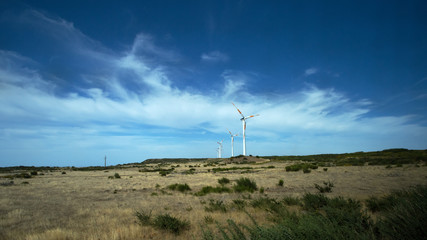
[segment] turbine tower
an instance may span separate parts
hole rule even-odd
[[[231,156],[234,157],[234,137],[239,135],[237,134],[233,135],[230,130],[227,129],[230,134],[231,138]]]
[[[218,151],[219,158],[222,158],[222,144],[223,140],[220,141],[222,142],[216,142],[219,144]]]
[[[246,119],[253,118],[251,117],[259,116],[259,114],[253,115],[252,115],[245,117],[242,113],[237,107],[234,103],[232,103],[235,107],[242,117],[240,120],[242,121],[243,129],[243,155],[246,156],[246,143],[245,139],[246,125]]]

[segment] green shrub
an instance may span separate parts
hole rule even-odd
[[[188,170],[184,171],[184,174],[194,174],[196,169],[195,168],[191,168]]]
[[[285,204],[290,206],[293,205],[299,205],[301,203],[299,198],[295,198],[290,196],[287,196],[283,198],[282,201]]]
[[[38,175],[38,172],[36,171],[32,171],[29,173],[33,176]]]
[[[283,186],[284,184],[284,180],[280,179],[278,185],[279,186]]]
[[[264,187],[261,187],[259,190],[260,193],[263,194],[265,190]]]
[[[391,195],[385,196],[381,198],[374,197],[370,197],[370,198],[366,200],[366,205],[368,209],[372,212],[385,211],[390,209],[398,203],[398,201],[397,197],[393,194]]]
[[[230,193],[231,191],[231,189],[224,186],[219,186],[215,187],[209,186],[205,186],[198,192],[194,194],[197,196],[204,196],[210,193]]]
[[[234,187],[234,190],[237,192],[242,192],[247,191],[252,193],[258,189],[256,183],[248,178],[243,178],[243,177],[238,180],[237,179],[237,183]]]
[[[66,174],[65,170],[64,172],[63,170],[62,174]]]
[[[328,171],[328,168],[323,168],[323,171],[326,171],[324,172]]]
[[[161,214],[163,215],[159,215],[153,220],[152,225],[157,228],[163,230],[169,231],[177,235],[181,233],[181,232],[190,228],[190,224],[188,221],[182,220],[179,219],[169,215],[170,214]]]
[[[310,169],[306,168],[304,168],[303,171],[303,173],[309,173],[312,171]]]
[[[323,187],[317,184],[314,184],[316,189],[317,189],[321,192],[319,193],[325,193],[325,192],[327,193],[332,192],[332,188],[334,187],[334,184],[331,182],[330,181],[326,182],[325,181],[323,182],[324,186]]]
[[[303,196],[302,200],[303,202],[303,209],[314,211],[312,210],[317,210],[326,205],[328,201],[327,197],[324,197],[326,196],[320,194],[316,194],[307,193]]]
[[[122,177],[117,173],[115,173],[114,175],[115,176],[113,177],[118,179]]]
[[[230,183],[230,180],[228,178],[222,177],[224,178],[218,179],[218,183],[222,185],[224,185]]]
[[[297,164],[294,164],[289,166],[285,166],[287,167],[285,168],[287,172],[292,171],[298,171],[302,169],[304,170],[305,169],[309,170],[310,169],[317,169],[318,167],[317,165],[306,163],[301,163]]]
[[[148,213],[147,213],[143,211],[139,212],[137,211],[135,214],[136,218],[137,216],[138,222],[139,224],[143,226],[146,226],[151,224],[151,211]]]
[[[172,190],[181,191],[179,192],[191,191],[191,189],[187,183],[183,184],[176,184],[178,183],[170,185],[169,184],[168,189]]]
[[[220,168],[214,168],[211,170],[215,173],[218,172],[227,171],[242,170],[250,170],[254,168],[250,167],[236,167],[226,168],[222,168],[218,167]]]

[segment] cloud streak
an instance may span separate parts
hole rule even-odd
[[[203,53],[201,56],[201,60],[205,62],[209,62],[213,63],[220,62],[226,62],[229,60],[229,56],[226,54],[219,51],[214,51],[207,53]]]

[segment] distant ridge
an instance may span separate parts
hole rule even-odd
[[[147,164],[151,164],[168,163],[185,163],[197,161],[205,161],[213,159],[214,158],[162,158],[158,159],[147,159],[142,163]]]

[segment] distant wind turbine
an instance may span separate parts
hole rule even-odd
[[[242,121],[243,129],[243,155],[246,156],[246,143],[245,139],[246,125],[246,119],[253,118],[251,117],[259,116],[259,114],[253,115],[251,115],[247,117],[245,117],[242,113],[237,107],[234,103],[232,103],[235,107],[242,117],[240,120]]]
[[[219,145],[218,150],[219,148],[218,155],[219,153],[219,158],[222,158],[222,144],[223,140],[220,141],[222,142],[217,142]]]
[[[231,156],[234,157],[234,137],[239,135],[237,134],[233,135],[230,130],[227,129],[230,134],[231,138]]]

